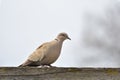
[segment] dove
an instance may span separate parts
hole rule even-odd
[[[60,55],[62,47],[63,42],[67,39],[71,40],[71,38],[66,34],[68,33],[63,32],[61,33],[59,33],[55,39],[49,42],[46,42],[41,45],[31,54],[29,55],[31,56],[28,56],[27,60],[22,64],[18,66],[21,67],[31,66],[29,67],[34,66],[32,67],[41,66],[46,66],[44,65],[51,67],[52,67],[51,64],[55,62],[58,58]]]

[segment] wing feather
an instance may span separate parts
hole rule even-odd
[[[28,58],[29,60],[34,61],[41,61],[44,57],[47,50],[47,47],[48,43],[45,43],[43,44],[34,51]]]
[[[46,43],[44,43],[37,48],[28,58],[24,63],[19,66],[20,67],[29,66],[33,65],[32,66],[36,65],[37,66],[39,64],[36,64],[37,62],[42,60],[45,56],[46,51],[47,53],[48,42]]]

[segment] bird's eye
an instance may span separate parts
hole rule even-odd
[[[65,37],[65,35],[63,34],[61,35]]]

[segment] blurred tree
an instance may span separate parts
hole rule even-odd
[[[85,23],[88,23],[85,26],[83,33],[83,39],[82,37],[83,44],[86,48],[90,50],[91,49],[94,54],[95,52],[95,55],[93,56],[89,56],[83,60],[83,62],[90,63],[95,62],[99,61],[101,63],[105,66],[107,66],[120,67],[120,61],[119,63],[120,55],[120,3],[115,1],[114,2],[111,6],[108,6],[105,10],[103,14],[100,15],[96,14],[98,15],[87,13],[85,16]]]

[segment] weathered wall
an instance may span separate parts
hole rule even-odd
[[[120,80],[120,69],[118,68],[32,68],[28,67],[24,68],[12,67],[0,67],[0,80]]]

